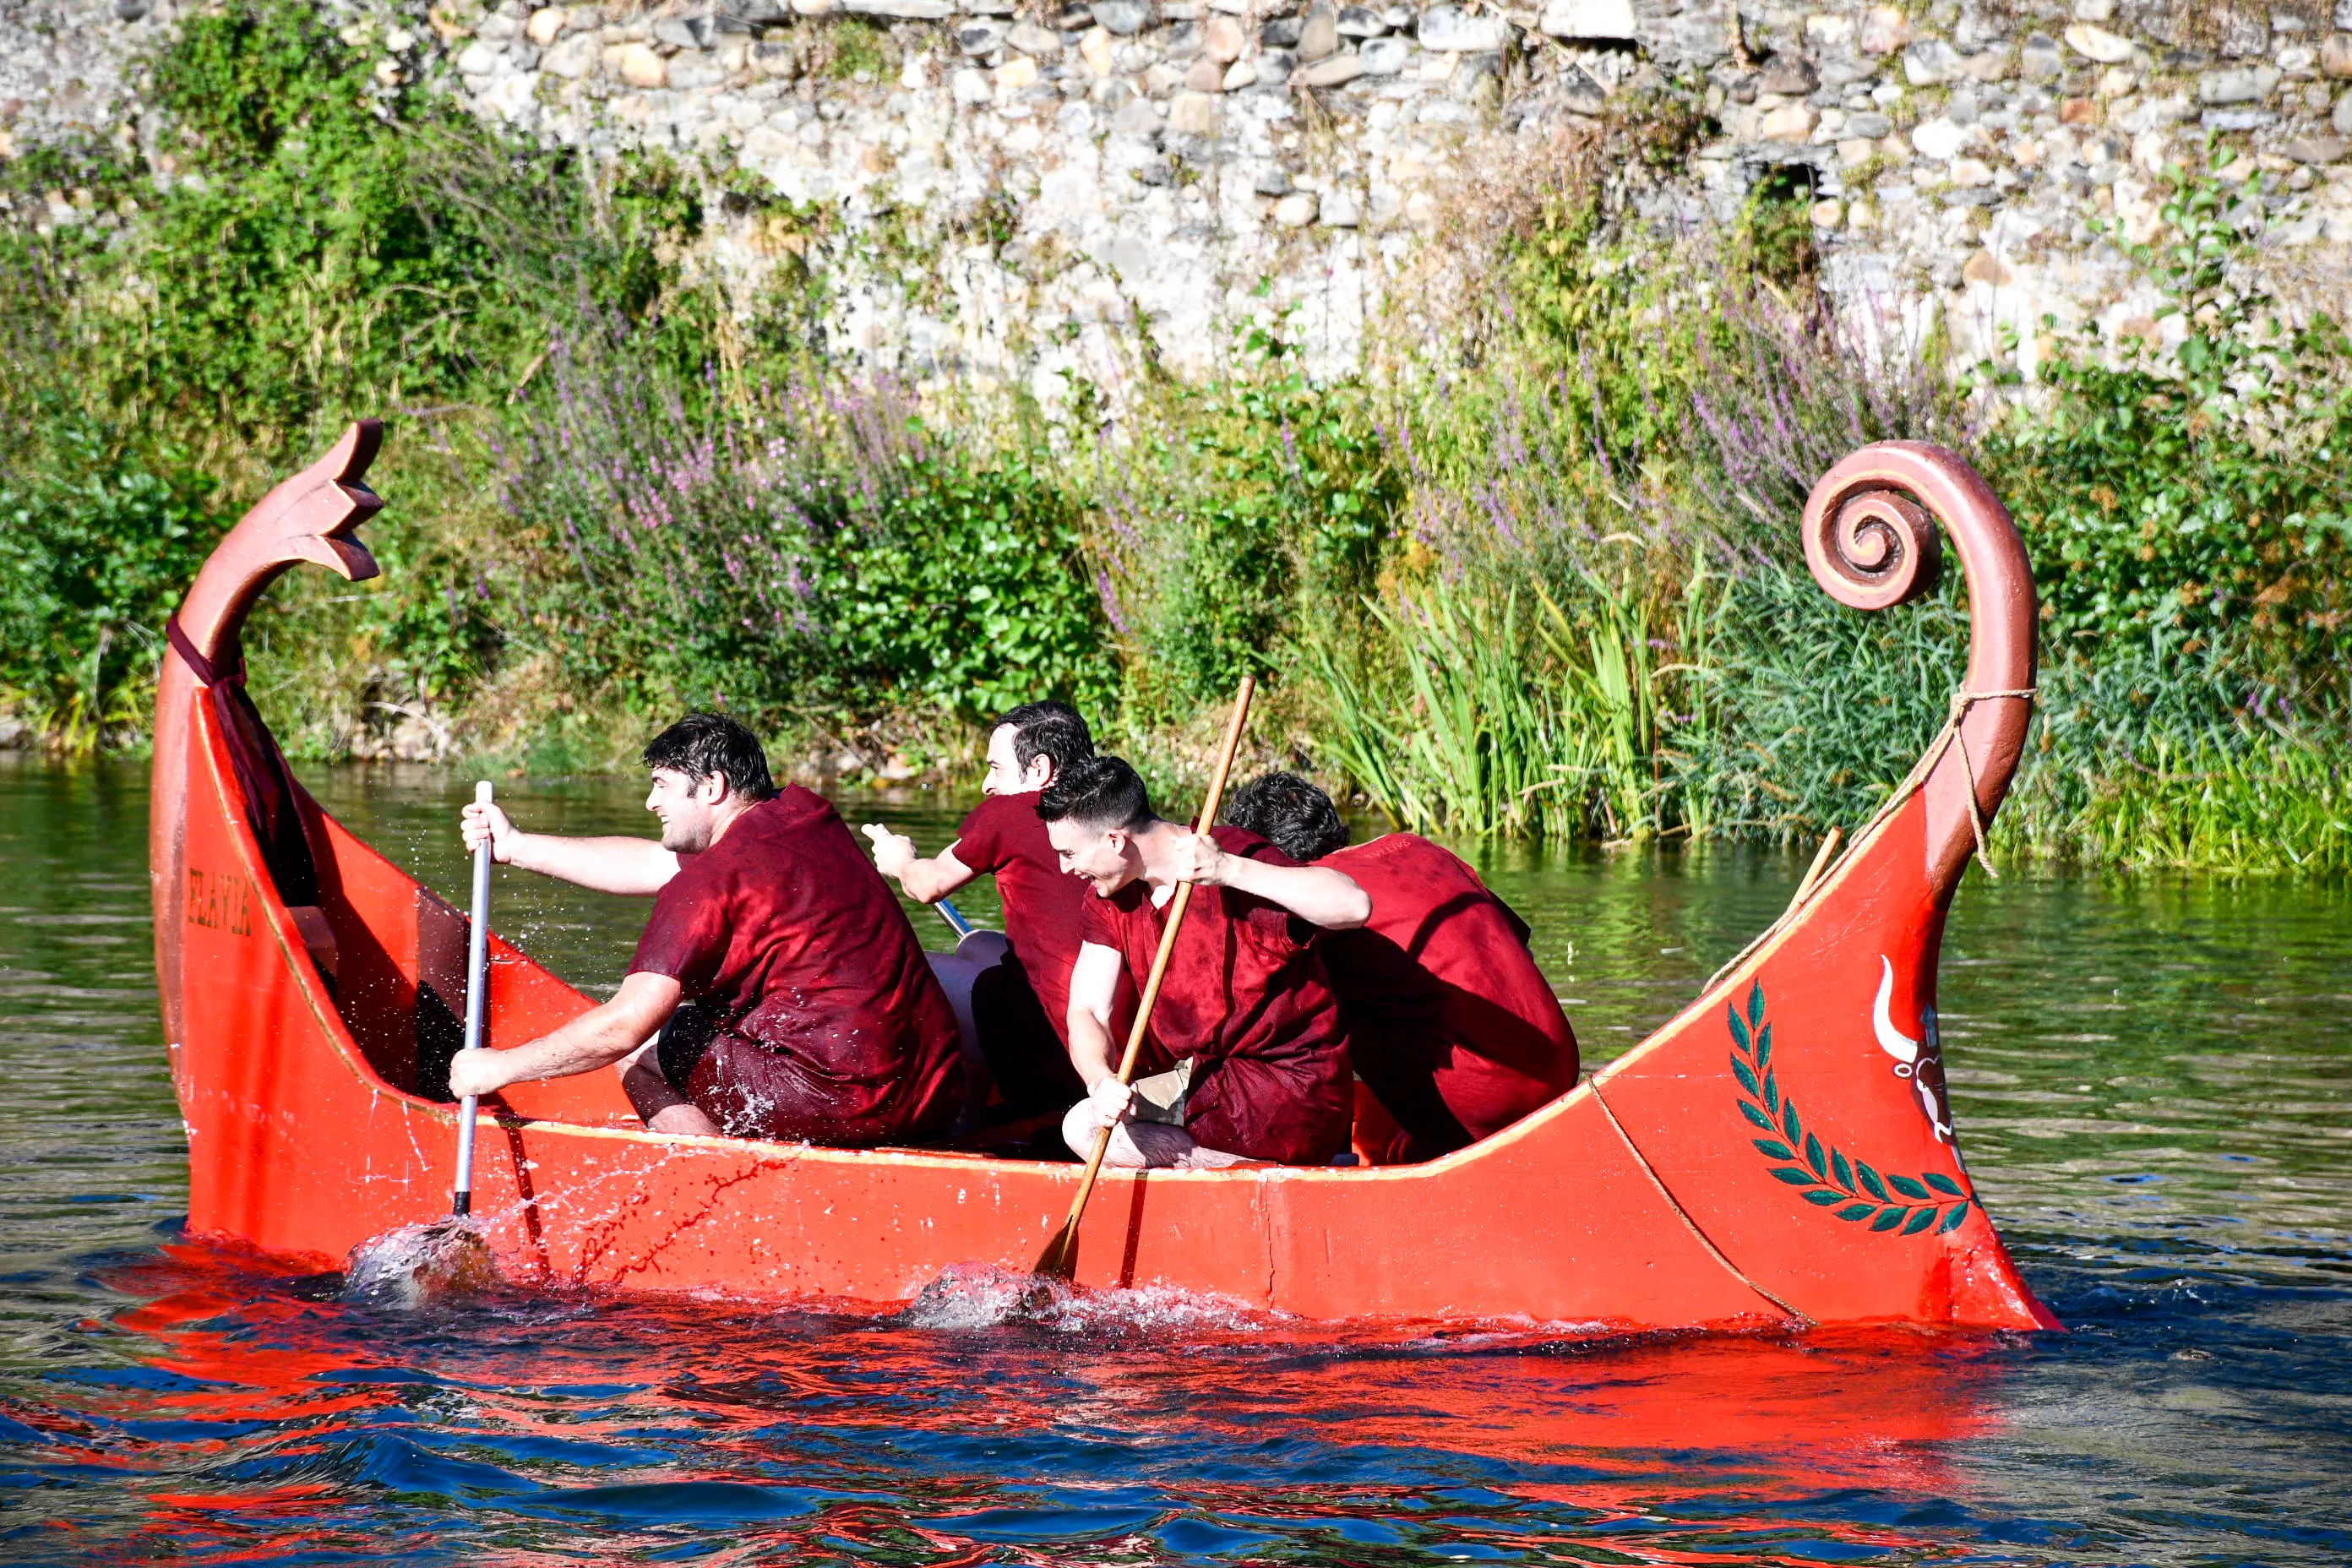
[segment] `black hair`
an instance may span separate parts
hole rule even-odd
[[[1013,728],[1013,749],[1016,765],[1024,771],[1040,755],[1051,760],[1057,776],[1078,761],[1094,756],[1093,740],[1086,721],[1073,708],[1061,702],[1048,700],[1024,704],[1009,710],[997,721],[997,726]]]
[[[1351,836],[1328,794],[1297,775],[1284,772],[1271,772],[1251,781],[1231,795],[1222,814],[1224,822],[1270,840],[1285,856],[1303,863],[1315,861],[1348,845]]]
[[[1041,821],[1050,823],[1068,818],[1099,829],[1139,829],[1155,819],[1145,785],[1131,765],[1118,756],[1092,755],[1075,760],[1038,797],[1034,807]]]
[[[777,794],[761,742],[742,724],[723,715],[692,710],[666,729],[645,746],[642,758],[649,768],[667,769],[684,774],[697,784],[715,774],[725,779],[731,792],[751,802],[764,801]]]

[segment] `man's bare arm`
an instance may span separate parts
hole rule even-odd
[[[508,863],[605,893],[649,897],[658,893],[681,868],[681,858],[656,841],[624,836],[571,837],[551,835],[518,834],[515,854]]]
[[[656,895],[680,868],[681,857],[653,840],[623,836],[573,837],[522,832],[499,805],[468,803],[461,815],[461,831],[468,853],[487,836],[495,860],[603,892],[635,896]]]
[[[1224,852],[1207,836],[1188,834],[1176,849],[1175,865],[1179,879],[1224,887],[1270,901],[1316,926],[1330,930],[1351,930],[1366,924],[1371,913],[1370,899],[1350,877],[1327,867],[1283,866]]]
[[[916,856],[912,840],[891,832],[879,825],[866,824],[862,830],[873,843],[876,866],[885,875],[898,879],[906,895],[924,904],[935,904],[972,880],[978,873],[964,865],[956,855],[953,843],[936,857],[927,859]]]
[[[462,1049],[452,1060],[449,1080],[453,1094],[489,1094],[512,1083],[574,1076],[606,1067],[630,1055],[665,1026],[679,1004],[682,986],[672,977],[636,971],[626,977],[614,998],[543,1037],[510,1049]]]
[[[1071,972],[1067,1021],[1072,1064],[1090,1090],[1100,1080],[1116,1078],[1118,1058],[1125,1043],[1114,1037],[1112,1019],[1124,962],[1116,949],[1089,942],[1082,944]]]

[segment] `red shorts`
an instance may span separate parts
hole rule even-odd
[[[830,1083],[796,1057],[722,1028],[691,1004],[680,1007],[661,1033],[656,1054],[666,1080],[733,1137],[850,1148],[929,1141],[947,1133],[961,1106],[961,1082],[923,1109],[899,1103],[885,1111],[850,1108],[870,1104],[872,1097],[860,1087],[853,1102],[845,1103],[843,1088]]]

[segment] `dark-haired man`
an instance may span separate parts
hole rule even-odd
[[[1296,775],[1273,772],[1235,791],[1223,815],[1227,822],[1266,837],[1293,858],[1342,870],[1362,887],[1372,903],[1366,926],[1326,939],[1322,952],[1347,1020],[1356,1071],[1407,1134],[1380,1153],[1387,1162],[1431,1159],[1499,1131],[1574,1087],[1580,1068],[1577,1043],[1555,994],[1528,951],[1529,928],[1456,856],[1416,834],[1394,833],[1356,847],[1328,795]]]
[[[694,712],[666,730],[644,750],[652,782],[646,805],[663,823],[659,844],[628,837],[575,838],[520,833],[497,806],[467,805],[462,827],[468,849],[488,838],[495,859],[609,892],[656,895],[655,907],[621,987],[611,1000],[543,1037],[511,1049],[460,1051],[450,1068],[452,1092],[486,1094],[520,1080],[572,1076],[629,1059],[622,1081],[650,1129],[857,1147],[925,1140],[945,1131],[961,1105],[955,1018],[905,914],[828,802],[799,785],[776,792],[761,745],[740,724],[720,716]]]
[[[1318,931],[1359,927],[1370,910],[1364,891],[1341,872],[1296,865],[1257,837],[1225,826],[1203,836],[1154,816],[1143,783],[1123,759],[1097,756],[1072,765],[1037,801],[1062,869],[1091,884],[1081,947],[1071,976],[1068,1026],[1073,1060],[1089,1092],[1065,1118],[1064,1136],[1075,1152],[1088,1154],[1102,1127],[1114,1129],[1107,1160],[1117,1166],[1216,1166],[1245,1158],[1288,1163],[1324,1163],[1348,1146],[1353,1101],[1345,1031],[1314,942]],[[1150,1039],[1174,1066],[1130,1087],[1117,1080],[1124,1044],[1112,1025],[1122,977],[1139,990],[1148,976],[1176,887],[1197,884],[1150,1021]]]
[[[952,988],[960,981],[970,985],[971,1011],[977,1044],[1007,1102],[1017,1108],[1066,1104],[1084,1089],[1069,1060],[1066,1029],[1069,973],[1077,954],[1086,888],[1062,873],[1034,806],[1039,795],[1075,762],[1093,756],[1092,738],[1083,718],[1065,703],[1043,700],[1013,708],[992,727],[987,744],[982,803],[964,818],[956,839],[932,858],[919,858],[913,841],[876,824],[865,825],[877,867],[919,903],[935,904],[985,872],[995,877],[1009,951],[997,962],[957,967],[954,961],[933,958]]]

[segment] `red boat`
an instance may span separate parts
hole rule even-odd
[[[1079,1235],[1079,1284],[1173,1287],[1317,1319],[1528,1319],[1611,1329],[1845,1321],[2020,1329],[2058,1326],[2020,1279],[1962,1164],[1946,1099],[1933,1002],[1945,910],[2017,765],[2034,685],[2034,594],[2016,529],[1979,476],[1938,447],[1895,442],[1857,451],[1819,482],[1800,525],[1815,577],[1842,604],[1883,610],[1927,591],[1940,563],[1937,521],[1956,543],[1969,587],[1972,653],[1949,722],[1887,805],[1753,945],[1668,1025],[1548,1107],[1497,1135],[1425,1165],[1106,1173]],[[191,1152],[190,1226],[331,1269],[364,1239],[446,1214],[458,1115],[441,1082],[462,1016],[467,920],[329,817],[297,784],[240,682],[239,629],[266,585],[301,561],[360,580],[377,567],[352,531],[383,504],[363,484],[381,431],[360,422],[320,461],[271,490],[213,552],[173,622],[158,695],[151,851],[163,1016]],[[930,1149],[836,1150],[646,1132],[609,1074],[516,1086],[481,1109],[473,1210],[509,1278],[633,1290],[905,1300],[956,1264],[1026,1268],[1063,1222],[1080,1175],[1077,1166]],[[589,1000],[494,936],[487,1021],[491,1046],[521,1044],[590,1007]]]

